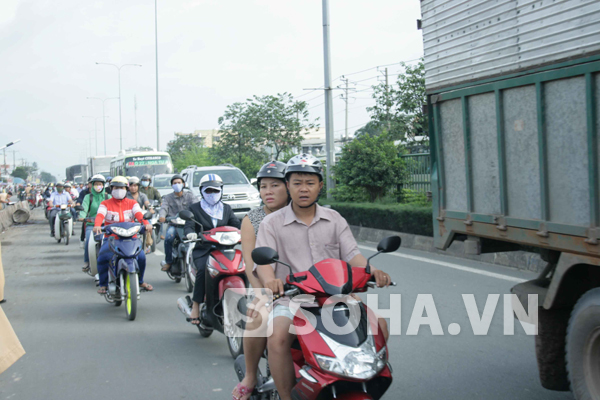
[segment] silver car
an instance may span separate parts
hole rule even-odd
[[[196,196],[200,199],[199,183],[202,177],[207,174],[217,174],[222,178],[224,186],[223,189],[223,202],[231,206],[236,216],[240,219],[244,217],[251,209],[259,206],[261,201],[259,193],[255,186],[251,183],[242,171],[234,166],[229,164],[205,167],[189,166],[181,172],[187,187],[191,189]]]
[[[170,182],[172,177],[175,174],[155,174],[152,179],[152,186],[157,189],[162,197],[169,194],[173,192],[173,190]]]

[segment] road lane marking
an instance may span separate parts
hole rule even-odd
[[[155,250],[153,253],[156,255],[161,257],[165,255],[162,251],[159,250]]]
[[[512,282],[521,283],[527,281],[523,279],[501,274],[491,272],[474,268],[463,266],[456,264],[448,262],[429,259],[427,258],[394,252],[392,253],[386,253],[386,254],[394,256],[413,260],[442,266],[458,270],[495,278],[504,280]],[[371,246],[358,245],[359,248],[372,251],[377,252],[376,248],[370,247]]]

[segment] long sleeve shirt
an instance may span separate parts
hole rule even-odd
[[[191,205],[199,201],[193,193],[189,191],[184,191],[182,196],[178,196],[174,193],[164,196],[163,200],[162,207],[158,215],[163,218],[176,216],[175,215],[183,210],[189,209]]]
[[[68,192],[64,191],[61,193],[55,192],[51,194],[50,201],[51,201],[53,206],[60,205],[65,205],[71,203],[72,201],[71,195]]]
[[[144,220],[142,210],[138,203],[134,200],[126,198],[122,200],[118,200],[113,198],[103,201],[100,205],[95,219],[94,226],[97,227],[101,226],[103,220],[106,226],[114,223],[127,222],[134,222],[134,218],[141,223],[149,224],[149,222]]]

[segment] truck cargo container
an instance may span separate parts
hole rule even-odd
[[[469,240],[477,253],[532,249],[540,253],[547,265],[537,279],[517,285],[512,290],[527,308],[528,294],[538,294],[538,334],[535,341],[541,384],[551,390],[572,390],[577,399],[600,399],[600,250],[599,157],[598,128],[600,124],[600,2],[596,0],[529,1],[525,0],[466,1],[422,0],[421,4],[428,119],[431,139],[434,239],[436,247],[445,249],[456,239]]]

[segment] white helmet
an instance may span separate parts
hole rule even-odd
[[[95,174],[90,180],[91,183],[99,182],[104,183],[106,183],[106,180],[104,176],[100,174]]]
[[[223,183],[222,179],[219,175],[215,174],[205,174],[201,179],[199,185],[200,189],[208,187],[221,190]]]

